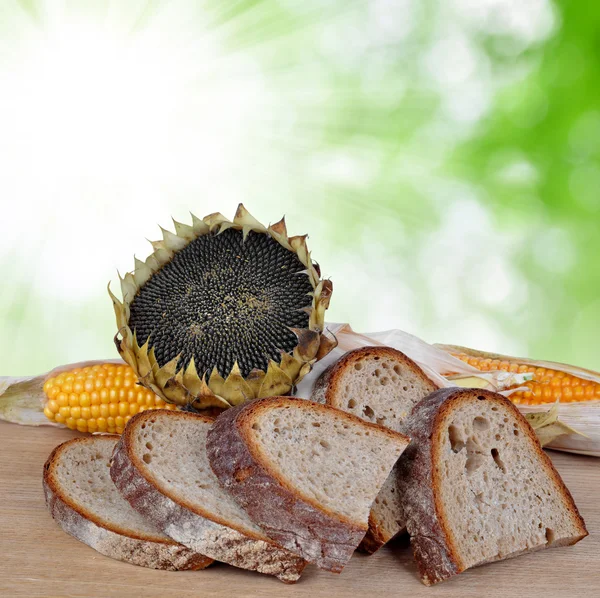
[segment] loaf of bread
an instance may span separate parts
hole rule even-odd
[[[51,454],[44,466],[43,485],[47,506],[52,516],[64,531],[103,554],[112,558],[151,568],[171,570],[201,569],[212,563],[211,559],[185,547],[169,538],[132,508],[121,496],[112,482],[109,473],[110,458],[119,436],[107,435],[72,439],[58,446]]]
[[[423,581],[427,586],[442,581],[471,567],[545,548],[575,544],[588,533],[571,495],[525,419],[510,401],[498,394],[476,389],[441,389],[431,394],[416,406],[405,425],[413,440],[399,463],[399,480],[400,499],[414,554]]]
[[[385,426],[397,432],[403,432],[405,420],[418,402],[436,389],[435,385],[414,362],[401,352],[390,347],[370,346],[349,351],[341,359],[324,371],[317,381],[312,396],[313,400],[325,403],[353,414],[365,420]],[[364,552],[373,553],[404,529],[397,487],[397,471],[393,468],[372,505],[369,518],[369,529],[359,548]]]
[[[206,436],[213,423],[211,418],[179,411],[156,410],[140,413],[130,420],[114,452],[110,474],[117,488],[132,507],[177,542],[214,559],[234,566],[275,576],[287,583],[296,581],[306,565],[305,561],[294,553],[284,549],[265,534],[223,489],[209,466],[206,453]]]
[[[329,406],[301,399],[288,397],[274,397],[256,401],[228,410],[218,417],[207,438],[207,451],[211,466],[224,487],[268,536],[308,561],[333,572],[340,572],[367,531],[370,506],[398,458],[408,443],[406,436]]]

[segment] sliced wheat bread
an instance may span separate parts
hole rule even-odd
[[[118,436],[97,436],[70,440],[58,446],[48,458],[43,471],[43,484],[46,501],[50,513],[64,531],[103,554],[112,558],[147,567],[170,570],[202,569],[212,563],[212,559],[206,557],[177,543],[163,534],[131,507],[121,496],[115,487],[109,475],[110,457],[118,440]]]
[[[430,585],[446,579],[471,567],[549,547],[574,544],[587,535],[587,530],[569,492],[541,447],[532,429],[513,404],[501,395],[476,389],[442,389],[433,393],[416,406],[406,424],[413,440],[399,464],[401,501],[413,550],[423,582]]]
[[[282,548],[266,536],[222,488],[209,466],[206,453],[206,436],[213,423],[211,418],[178,411],[156,410],[143,412],[132,418],[126,427],[115,450],[110,473],[117,488],[132,506],[171,538],[192,549],[234,566],[276,576],[284,582],[295,582],[307,563],[295,554]]]
[[[324,569],[340,572],[367,531],[370,506],[396,461],[408,443],[407,437],[326,405],[291,397],[274,397],[259,400],[228,410],[218,417],[208,435],[207,450],[211,466],[223,485],[269,537]]]
[[[418,402],[437,388],[416,363],[401,352],[390,347],[370,346],[350,351],[324,372],[317,381],[311,398],[318,402],[323,402],[398,432],[403,432],[404,421]],[[372,554],[403,529],[402,517],[397,488],[397,472],[393,469],[372,505],[369,520],[369,529],[358,549]]]

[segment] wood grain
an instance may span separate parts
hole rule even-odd
[[[0,596],[83,596],[112,597],[122,596],[165,597],[171,596],[262,597],[328,596],[334,598],[345,596],[473,597],[504,598],[512,596],[543,597],[562,596],[591,598],[600,595],[600,460],[589,457],[550,453],[554,462],[572,493],[590,532],[590,536],[574,547],[554,549],[474,569],[434,588],[427,588],[418,582],[407,539],[398,539],[371,557],[356,554],[340,576],[327,573],[310,566],[297,585],[285,586],[276,579],[218,564],[199,572],[168,572],[145,569],[104,557],[66,534],[54,523],[45,508],[41,484],[42,466],[52,449],[61,442],[78,434],[53,427],[27,428],[0,422]]]

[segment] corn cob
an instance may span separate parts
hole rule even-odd
[[[558,401],[562,403],[600,400],[600,383],[591,380],[587,380],[556,369],[520,363],[516,360],[511,360],[469,355],[463,352],[452,353],[450,354],[483,372],[499,370],[515,373],[533,373],[533,379],[521,385],[530,389],[511,393],[510,398],[515,404],[534,405],[553,403]]]
[[[139,385],[133,370],[121,360],[103,360],[82,362],[57,367],[51,371],[37,376],[21,377],[0,377],[0,420],[34,426],[46,425],[66,427],[83,432],[98,432],[121,433],[127,422],[135,413],[149,409],[175,409],[174,405],[167,404],[151,391]]]
[[[175,405],[166,403],[151,391],[138,385],[136,376],[130,366],[110,363],[105,363],[66,371],[48,379],[44,384],[43,389],[48,400],[44,408],[44,414],[51,421],[66,425],[69,429],[76,429],[81,432],[104,432],[121,434],[129,419],[138,412],[150,409],[175,409]]]

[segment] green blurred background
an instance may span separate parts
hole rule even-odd
[[[0,374],[31,374],[81,359],[114,357],[115,322],[105,284],[132,267],[134,253],[144,259],[151,248],[144,239],[160,237],[159,225],[219,211],[231,218],[240,200],[262,222],[275,222],[285,213],[292,234],[309,233],[310,249],[335,287],[329,321],[348,321],[359,331],[401,328],[432,342],[447,342],[511,354],[558,360],[600,370],[600,3],[541,0],[281,0],[133,1],[4,0],[0,5],[0,194],[2,221],[0,240]]]

